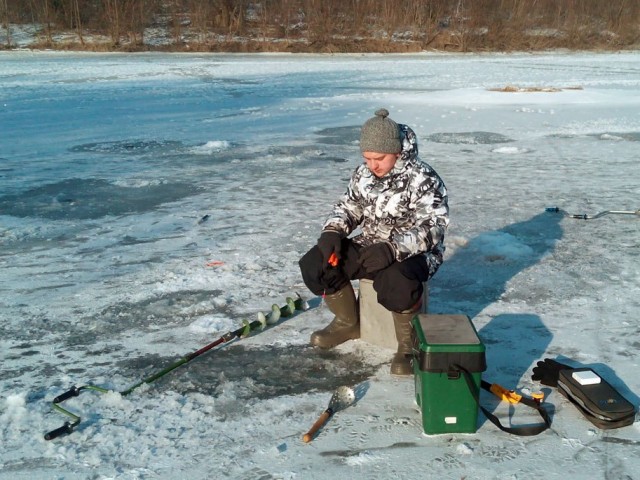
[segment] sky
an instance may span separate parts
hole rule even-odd
[[[638,52],[607,53],[348,55],[89,54],[19,50],[0,53],[0,339],[3,367],[0,373],[0,479],[160,479],[176,477],[258,479],[332,478],[344,474],[373,479],[402,478],[484,479],[571,478],[638,479],[639,423],[615,430],[599,430],[555,390],[530,380],[533,366],[546,357],[593,369],[635,405],[639,405],[638,365],[640,293],[639,215],[610,214],[590,221],[562,215],[639,210],[640,66]],[[395,121],[410,125],[418,135],[420,157],[440,174],[448,188],[451,218],[443,266],[430,283],[429,313],[469,315],[487,352],[484,379],[527,394],[543,390],[553,427],[534,437],[513,436],[499,430],[479,414],[477,433],[426,434],[413,379],[388,374],[393,351],[357,339],[326,352],[308,346],[309,334],[330,322],[332,314],[302,283],[297,261],[316,242],[323,222],[359,162],[359,127],[381,106]],[[122,391],[256,318],[298,292],[311,307],[249,336],[213,349],[124,397]],[[48,442],[42,436],[68,419],[52,408],[52,399],[74,386],[95,385],[109,392],[85,391],[61,404],[83,418],[73,433]],[[342,385],[354,388],[357,401],[334,415],[311,443],[303,443],[302,436],[328,406],[333,392]],[[536,413],[521,405],[512,407],[483,392],[480,403],[509,425],[539,423]]]

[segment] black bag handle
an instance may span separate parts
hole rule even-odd
[[[518,403],[522,403],[538,411],[544,422],[543,424],[537,425],[530,425],[515,427],[509,427],[502,425],[499,419],[480,404],[479,399],[479,391],[469,371],[465,368],[458,364],[453,364],[452,367],[457,371],[462,373],[471,393],[485,416],[495,425],[501,430],[508,433],[521,436],[534,436],[550,428],[551,422],[549,415],[542,407],[539,403],[532,399],[523,396]],[[491,384],[481,379],[481,387],[486,390],[491,392],[490,388]]]

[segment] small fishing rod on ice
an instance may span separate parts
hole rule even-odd
[[[544,210],[547,212],[560,213],[569,218],[588,220],[595,219],[608,215],[634,215],[640,217],[640,209],[634,211],[614,210],[610,210],[602,211],[598,213],[592,215],[588,214],[571,214],[562,209],[558,207],[554,206],[555,207],[548,207]]]

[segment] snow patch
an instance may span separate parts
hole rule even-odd
[[[521,241],[509,233],[496,231],[481,234],[475,238],[473,243],[474,247],[485,259],[492,260],[521,260],[526,259],[532,256],[534,252],[532,248]]]
[[[356,455],[348,457],[344,461],[346,465],[353,467],[367,465],[379,462],[384,460],[382,456],[378,454],[373,453],[369,451],[365,451],[359,453]]]
[[[494,153],[510,155],[516,154],[520,154],[529,152],[529,150],[525,148],[515,147],[500,147],[490,150]]]
[[[11,422],[19,422],[27,415],[26,402],[26,392],[20,392],[22,393],[11,394],[7,396],[4,402],[4,411],[0,417],[0,423]]]
[[[229,149],[231,146],[231,142],[220,140],[215,141],[209,141],[202,145],[191,147],[188,152],[195,155],[211,155],[218,152]]]
[[[612,134],[608,134],[606,133],[601,135],[598,137],[602,140],[620,141],[624,141],[626,139],[621,136]]]
[[[114,391],[110,391],[101,395],[101,401],[105,406],[116,407],[122,408],[125,404],[131,404],[118,392]]]
[[[469,455],[473,454],[474,450],[471,446],[466,443],[461,443],[463,444],[459,444],[456,448],[456,453],[460,455]]]

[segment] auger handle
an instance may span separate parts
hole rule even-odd
[[[45,434],[44,437],[45,440],[52,440],[60,436],[65,434],[69,434],[73,432],[74,424],[70,422],[65,422],[64,425]]]
[[[78,396],[80,393],[80,388],[73,386],[70,390],[54,398],[53,403],[55,404],[60,403],[72,397]]]
[[[333,413],[332,409],[328,407],[313,425],[309,431],[302,438],[305,443],[309,443],[313,439],[315,435],[320,429],[329,419]]]

